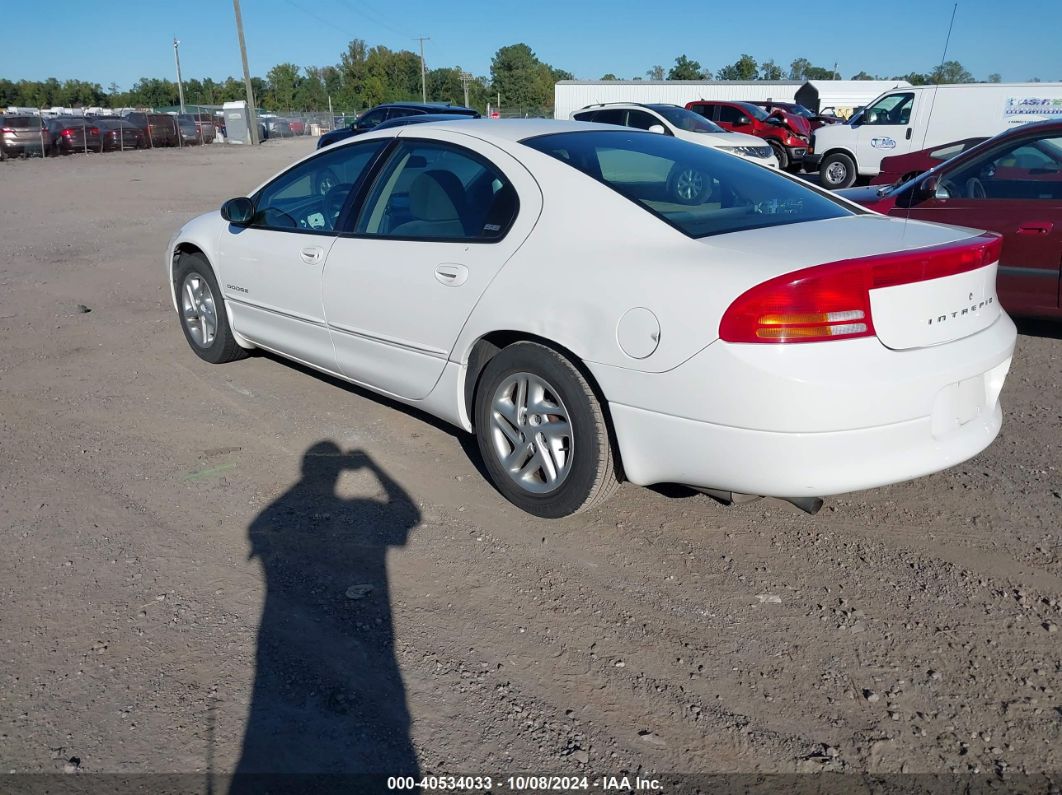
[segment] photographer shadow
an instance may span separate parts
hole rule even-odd
[[[331,441],[321,441],[304,454],[301,479],[257,516],[249,528],[251,555],[262,564],[267,589],[258,637],[255,678],[240,759],[230,792],[286,790],[299,783],[319,790],[306,779],[330,780],[345,791],[355,791],[364,775],[418,775],[419,767],[411,741],[405,690],[395,653],[386,558],[388,548],[403,546],[421,516],[409,495],[364,453],[342,451]],[[336,492],[339,476],[346,471],[370,472],[383,490],[378,498],[341,499]]]

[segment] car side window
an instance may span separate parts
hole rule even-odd
[[[355,123],[356,129],[371,129],[385,120],[387,116],[387,108],[371,111],[358,118]]]
[[[573,115],[574,120],[585,122],[592,122],[596,120],[597,111],[585,111],[587,112],[576,113]]]
[[[863,123],[870,125],[901,125],[908,124],[914,100],[914,93],[890,94],[865,110],[863,117]]]
[[[939,184],[938,197],[983,200],[1008,199],[1062,201],[1062,135],[1032,139],[1024,139],[987,153],[953,172],[943,174]]]
[[[377,178],[355,227],[357,234],[391,238],[490,242],[503,238],[517,215],[518,203],[516,191],[499,169],[477,154],[449,144],[424,141],[403,141],[396,148]]]
[[[722,123],[738,124],[740,119],[743,114],[738,109],[731,106],[723,105],[718,107],[718,121]]]
[[[330,232],[334,230],[344,205],[351,193],[367,173],[376,156],[384,146],[385,140],[373,140],[340,147],[298,164],[278,177],[259,192],[255,202],[255,214],[250,225],[257,228],[290,231],[317,232]]]
[[[628,114],[627,126],[639,129],[646,130],[655,125],[664,126],[662,122],[647,112],[641,111],[631,110]]]
[[[697,104],[688,109],[701,116],[710,120],[713,118],[712,109],[709,105]]]
[[[599,110],[594,118],[595,122],[622,126],[626,126],[627,111],[624,109],[613,109]]]

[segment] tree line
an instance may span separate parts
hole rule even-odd
[[[330,97],[336,111],[353,111],[386,102],[421,99],[421,65],[419,55],[409,50],[393,50],[381,45],[369,47],[364,40],[351,40],[336,65],[301,67],[293,63],[278,63],[263,76],[250,78],[258,105],[272,111],[327,111]],[[492,58],[489,75],[471,76],[459,66],[435,68],[426,71],[425,86],[428,100],[463,104],[467,85],[469,105],[482,109],[489,102],[507,108],[552,110],[555,82],[574,78],[571,72],[543,62],[527,44],[519,43],[500,47]],[[0,107],[14,106],[25,107],[165,107],[179,104],[177,82],[162,78],[143,77],[126,90],[112,82],[105,90],[100,84],[74,79],[61,81],[53,77],[40,81],[0,79]],[[841,79],[836,69],[813,64],[806,58],[794,59],[787,70],[771,59],[759,62],[748,53],[713,72],[682,53],[669,70],[657,64],[633,80],[789,80]],[[185,104],[215,105],[246,98],[243,80],[231,76],[220,82],[210,78],[184,80]],[[920,84],[974,82],[974,76],[957,61],[947,61],[927,72],[884,77],[861,71],[849,79],[895,79]],[[987,82],[1000,82],[1000,74],[991,74]],[[620,79],[610,72],[602,80]]]

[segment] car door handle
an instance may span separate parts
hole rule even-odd
[[[445,263],[437,266],[435,270],[435,278],[442,284],[449,286],[458,286],[464,284],[468,276],[468,268],[459,264]]]
[[[1034,235],[1048,235],[1053,229],[1053,223],[1049,221],[1033,221],[1020,224],[1017,230],[1017,234]]]
[[[912,138],[912,128],[908,127],[906,131],[906,139],[909,140]]]
[[[300,255],[301,259],[307,264],[311,265],[315,265],[319,263],[323,257],[324,252],[322,248],[318,247],[308,247],[301,250]]]

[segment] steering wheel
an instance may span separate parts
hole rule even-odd
[[[976,177],[972,177],[966,181],[966,197],[972,199],[987,199],[987,193],[984,184]]]
[[[351,183],[341,183],[333,186],[324,194],[322,206],[326,221],[330,229],[335,229],[338,220],[347,197],[353,186]]]

